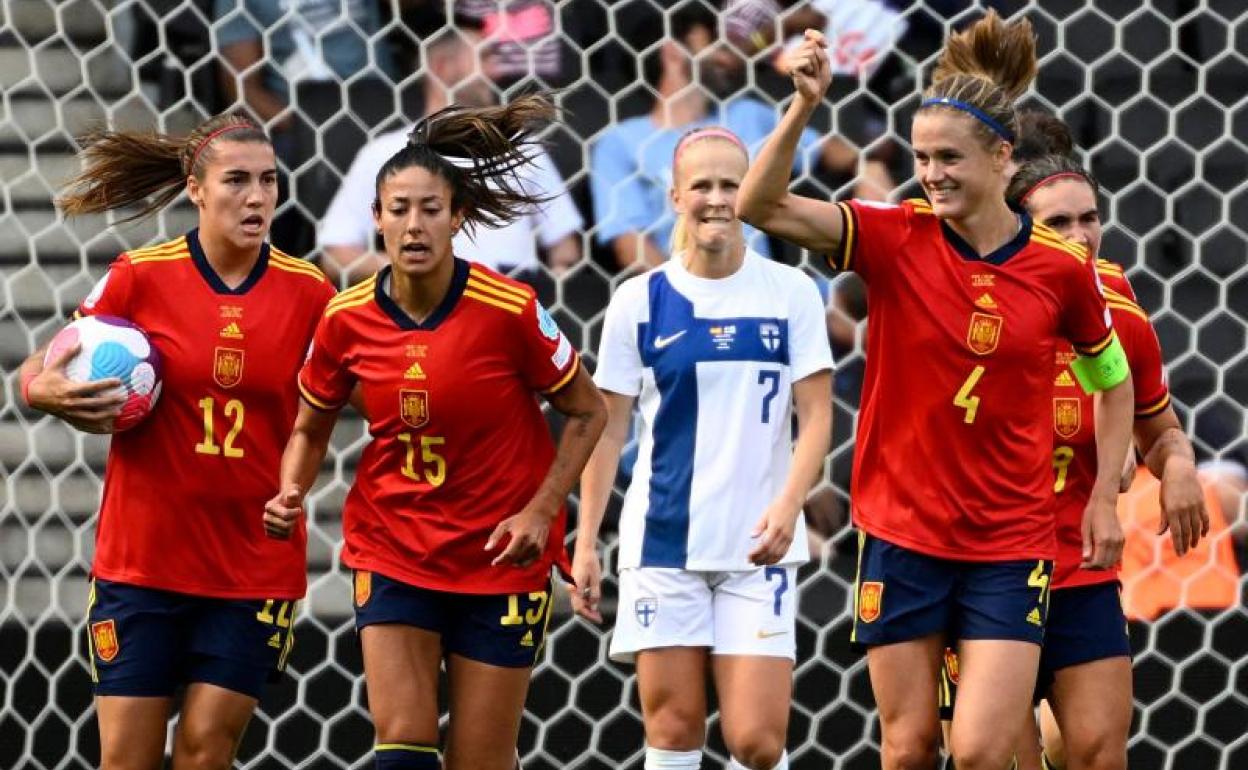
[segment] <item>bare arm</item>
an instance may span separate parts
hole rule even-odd
[[[1181,556],[1189,549],[1196,547],[1201,537],[1208,534],[1210,521],[1205,506],[1204,494],[1198,479],[1193,448],[1183,431],[1173,407],[1168,407],[1158,414],[1135,422],[1135,436],[1148,468],[1161,482],[1160,490],[1162,521],[1158,534],[1170,529],[1176,553]]]
[[[574,611],[597,624],[602,622],[599,606],[601,595],[601,568],[597,550],[598,536],[614,484],[621,454],[627,439],[634,401],[634,397],[606,391],[604,395],[606,403],[607,417],[604,431],[582,473],[580,507],[573,559],[573,574],[576,584],[572,599]]]
[[[786,554],[791,544],[797,521],[810,490],[819,478],[831,441],[832,419],[832,376],[830,371],[824,370],[808,376],[793,384],[793,393],[798,421],[798,436],[793,452],[793,461],[781,492],[765,512],[754,533],[762,537],[749,555],[750,561],[757,565],[775,564]]]
[[[550,523],[557,517],[570,492],[591,454],[606,421],[606,409],[601,393],[582,366],[571,381],[556,393],[548,397],[549,403],[567,418],[558,445],[555,457],[538,490],[522,511],[500,523],[487,541],[486,550],[494,549],[507,534],[511,537],[509,544],[494,560],[493,565],[508,563],[523,567],[540,557],[545,548]]]
[[[1083,561],[1080,567],[1092,569],[1109,569],[1119,562],[1124,542],[1124,537],[1116,511],[1123,459],[1130,443],[1134,409],[1133,380],[1129,377],[1102,393],[1096,416],[1097,476],[1083,518]]]
[[[266,532],[271,538],[288,539],[303,512],[303,501],[307,493],[315,482],[339,413],[320,411],[301,400],[295,424],[282,456],[279,479],[279,492],[265,505],[264,522]]]
[[[793,194],[788,188],[800,136],[831,81],[831,74],[822,34],[807,30],[805,41],[795,54],[792,75],[797,95],[749,168],[737,196],[736,213],[741,219],[771,235],[790,241],[812,251],[823,253],[836,251],[842,237],[842,217],[835,204]]]
[[[654,243],[648,236],[638,232],[628,232],[616,237],[610,244],[616,260],[617,266],[622,270],[638,265],[645,270],[662,264],[668,258]]]

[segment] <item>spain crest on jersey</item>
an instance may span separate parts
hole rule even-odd
[[[244,362],[244,351],[240,349],[217,347],[215,350],[213,372],[214,382],[223,388],[231,388],[237,385],[241,380]]]
[[[998,345],[1003,322],[1003,317],[977,312],[973,312],[971,318],[967,338],[968,345],[972,351],[979,355],[988,355],[994,352]]]
[[[1081,407],[1079,398],[1061,397],[1053,398],[1054,404],[1054,428],[1056,433],[1063,438],[1069,439],[1077,433],[1081,426]]]
[[[114,619],[109,619],[91,624],[91,637],[96,656],[100,661],[109,662],[115,659],[119,651],[119,642]]]
[[[866,581],[861,584],[859,591],[858,610],[858,618],[864,623],[872,623],[880,617],[882,608],[882,597],[884,586],[883,582],[873,581]]]
[[[428,392],[423,390],[400,389],[400,416],[403,422],[413,428],[420,428],[427,424],[429,420]]]
[[[366,604],[371,596],[371,580],[372,572],[365,570],[357,570],[354,574],[354,602],[357,607],[361,607]]]

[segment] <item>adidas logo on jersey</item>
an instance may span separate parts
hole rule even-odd
[[[979,307],[987,309],[995,309],[999,306],[988,293],[985,293],[975,300],[975,304]]]
[[[1027,622],[1037,626],[1042,626],[1042,619],[1038,608],[1034,608],[1027,616]]]
[[[220,334],[221,338],[234,339],[243,339],[243,334],[239,325],[235,322],[231,322],[221,329]]]
[[[1063,369],[1055,380],[1055,386],[1062,387],[1072,387],[1075,385],[1075,381],[1068,370]]]
[[[413,362],[406,371],[404,375],[404,379],[413,380],[423,380],[427,378],[422,368],[418,362]]]
[[[268,641],[268,646],[276,649],[280,649],[282,645],[281,642],[281,636],[280,632],[275,632]]]

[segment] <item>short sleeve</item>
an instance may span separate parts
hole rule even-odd
[[[790,368],[792,381],[796,382],[820,371],[833,369],[834,364],[828,336],[823,302],[815,282],[805,275],[799,275],[790,300],[789,328]]]
[[[1069,271],[1062,282],[1066,289],[1063,298],[1063,305],[1060,311],[1060,326],[1062,336],[1071,342],[1078,354],[1086,357],[1095,356],[1108,347],[1113,338],[1112,322],[1095,266],[1090,259],[1082,264],[1071,259]]]
[[[1107,298],[1116,295],[1138,305],[1138,299],[1122,268],[1114,263],[1103,260],[1097,260],[1097,273]]]
[[[123,255],[111,264],[108,271],[97,282],[73,314],[74,318],[93,315],[108,315],[129,319],[131,315],[130,304],[134,280],[134,269],[127,256]]]
[[[625,233],[644,230],[654,223],[648,220],[645,204],[648,195],[635,154],[635,149],[628,144],[618,130],[612,130],[603,135],[592,151],[590,176],[597,241],[604,246]]]
[[[1170,397],[1166,381],[1162,353],[1158,339],[1144,311],[1137,305],[1111,298],[1106,301],[1110,309],[1114,325],[1126,353],[1132,376],[1135,399],[1135,416],[1140,419],[1151,417],[1165,410],[1170,405]]]
[[[345,347],[338,338],[343,330],[332,314],[322,317],[315,331],[307,357],[298,378],[300,392],[306,402],[315,408],[325,411],[337,411],[348,401],[355,381],[346,364]]]
[[[915,207],[920,204],[908,201],[902,204],[881,203],[856,199],[837,203],[843,225],[840,248],[827,255],[829,266],[836,271],[854,271],[870,283],[871,273],[888,260],[894,259],[911,226],[912,217],[916,216]]]
[[[572,380],[579,366],[579,356],[554,319],[535,297],[530,297],[523,310],[518,316],[520,341],[518,348],[521,358],[519,365],[524,379],[531,389],[549,395],[556,393]]]
[[[580,229],[583,224],[582,217],[567,192],[563,181],[549,156],[543,152],[536,157],[533,169],[533,182],[539,193],[550,199],[539,207],[535,217],[536,228],[539,241],[542,246],[548,248],[554,245],[568,235]]]
[[[644,369],[638,344],[638,330],[639,318],[644,314],[641,304],[645,299],[645,276],[632,279],[620,287],[612,298],[606,311],[594,378],[596,383],[601,389],[622,395],[635,397],[640,394]]]

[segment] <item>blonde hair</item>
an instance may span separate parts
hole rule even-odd
[[[154,132],[94,131],[80,138],[85,165],[82,171],[67,183],[66,190],[56,201],[66,216],[104,212],[144,202],[139,211],[121,221],[143,219],[163,209],[183,190],[187,177],[203,178],[204,171],[214,158],[213,146],[219,138],[229,141],[272,144],[263,130],[249,118],[236,114],[223,114],[210,119],[185,136],[173,136]]]
[[[691,144],[700,141],[715,139],[733,144],[745,154],[748,162],[748,151],[741,139],[734,133],[724,127],[711,126],[692,129],[681,136],[677,143],[673,152],[672,175],[673,185],[676,184],[679,159],[683,151]],[[674,254],[684,251],[688,245],[688,230],[686,226],[686,217],[682,215],[676,218],[669,245],[669,253]]]
[[[976,118],[976,129],[987,145],[1001,139],[1013,143],[1021,128],[1013,102],[1024,93],[1037,75],[1036,40],[1030,23],[1025,17],[1006,22],[992,9],[968,28],[950,37],[946,42],[933,75],[933,82],[925,92],[921,110],[937,108],[956,109]]]

